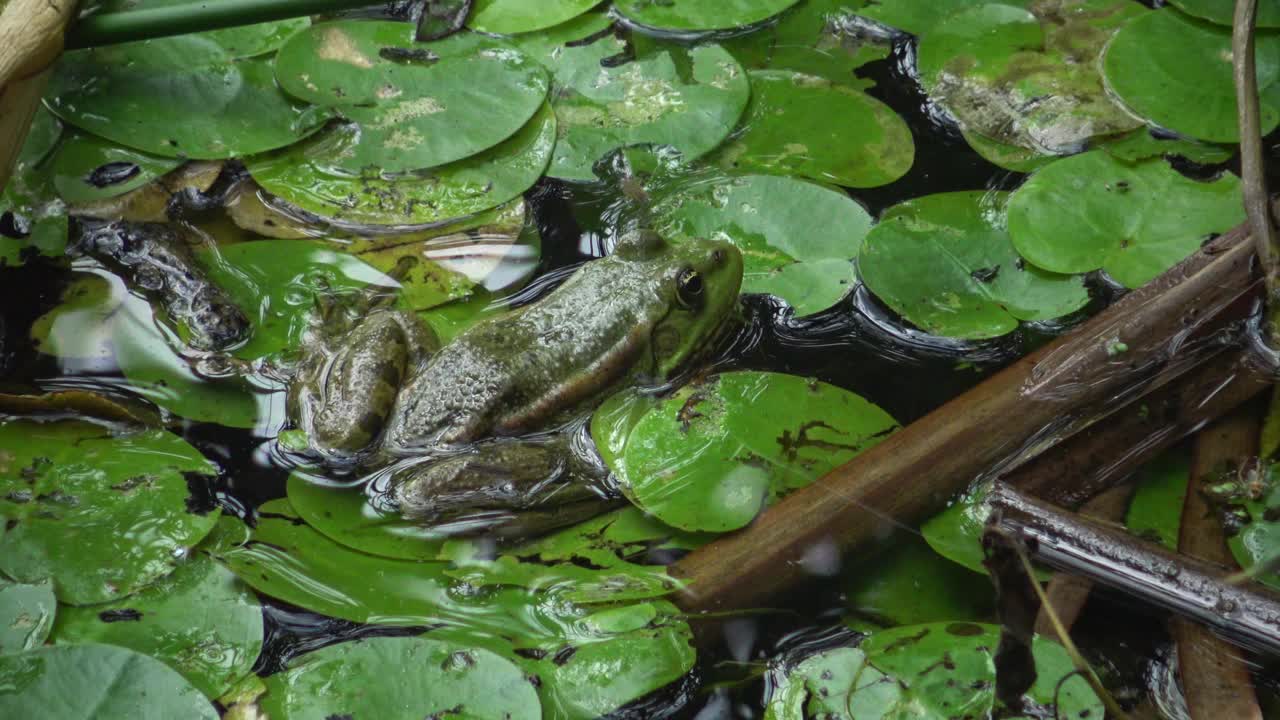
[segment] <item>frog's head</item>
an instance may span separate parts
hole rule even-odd
[[[743,273],[743,261],[740,251],[729,242],[707,239],[690,239],[671,244],[652,231],[642,230],[628,235],[619,242],[614,253],[625,259],[642,262],[649,267],[665,310],[652,329],[651,340],[654,374],[664,378],[672,376],[688,361],[713,343],[716,336],[736,312]]]

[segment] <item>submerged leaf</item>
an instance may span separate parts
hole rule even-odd
[[[1101,268],[1126,287],[1139,287],[1197,250],[1205,241],[1245,220],[1239,179],[1227,172],[1214,182],[1197,182],[1180,174],[1159,158],[1132,165],[1121,162],[1105,152],[1094,151],[1056,161],[1038,172],[1013,194],[1008,203],[1008,230],[1015,248],[1026,260],[1045,270],[1060,273],[1082,273]]]
[[[677,2],[668,2],[649,0],[615,0],[615,10],[629,21],[645,29],[693,32],[734,29],[763,22],[796,5],[799,0],[681,0]]]
[[[1008,194],[968,191],[931,195],[904,202],[887,210],[864,244],[858,261],[864,283],[883,302],[917,326],[930,333],[965,339],[995,338],[1017,329],[1019,321],[1051,320],[1085,307],[1089,299],[1081,277],[1054,274],[1028,265],[1017,255],[1005,227],[1004,207]]]
[[[158,429],[116,434],[105,427],[80,421],[38,422],[11,419],[0,426],[0,510],[7,527],[0,539],[0,571],[27,584],[52,578],[59,600],[71,604],[102,603],[129,595],[167,575],[212,528],[218,517],[217,508],[204,507],[192,499],[187,477],[199,483],[218,470],[182,439]]]

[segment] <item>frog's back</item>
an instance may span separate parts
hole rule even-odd
[[[464,443],[492,435],[512,435],[539,429],[544,422],[596,396],[630,374],[645,371],[652,328],[666,311],[662,279],[639,272],[629,263],[607,259],[593,262],[589,272],[579,271],[559,289],[536,304],[481,323],[463,333],[423,365],[400,394],[384,444],[391,452],[405,452],[441,444]]]

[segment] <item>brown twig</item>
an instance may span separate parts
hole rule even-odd
[[[720,539],[689,554],[670,568],[687,586],[677,600],[689,612],[741,609],[761,604],[770,595],[806,577],[801,560],[808,549],[827,542],[845,551],[883,535],[885,523],[914,523],[940,509],[946,501],[981,476],[1015,466],[1138,396],[1167,384],[1225,348],[1221,334],[1227,321],[1243,315],[1256,288],[1250,270],[1253,252],[1242,227],[1222,237],[1148,285],[1132,293],[1064,337],[1020,361],[764,512],[749,529]],[[1113,351],[1119,341],[1130,349],[1118,356]]]
[[[1195,440],[1189,481],[1183,507],[1179,537],[1179,550],[1186,555],[1232,568],[1236,564],[1227,547],[1223,528],[1202,491],[1218,480],[1223,471],[1233,470],[1253,461],[1257,449],[1258,425],[1255,411],[1250,407],[1237,412],[1201,431]],[[1174,618],[1170,626],[1177,650],[1180,679],[1190,720],[1214,720],[1218,718],[1261,720],[1262,716],[1247,664],[1238,650],[1199,625],[1180,618]]]
[[[1056,569],[1088,577],[1098,584],[1116,589],[1209,627],[1236,644],[1273,655],[1280,655],[1280,594],[1256,583],[1233,585],[1225,581],[1231,572],[1230,568],[1172,552],[1159,545],[1139,539],[1120,528],[1083,517],[1022,494],[1003,483],[996,483],[988,497],[992,510],[990,522],[995,528],[1021,538],[1034,560]]]

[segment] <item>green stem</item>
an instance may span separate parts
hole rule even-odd
[[[76,20],[66,36],[66,49],[85,48],[274,21],[370,6],[375,3],[370,0],[204,0],[188,4],[129,11],[92,14]]]

